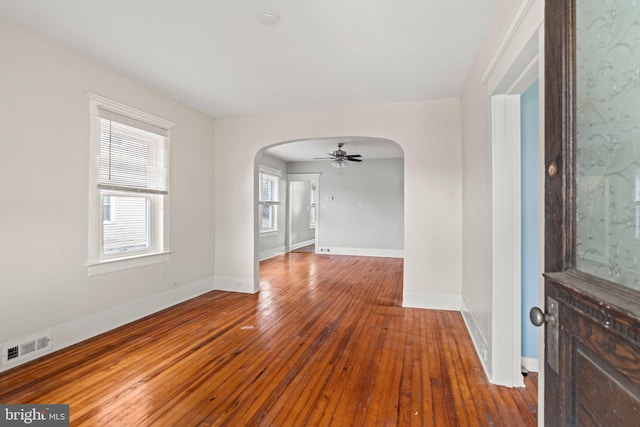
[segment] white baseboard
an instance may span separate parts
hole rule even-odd
[[[251,277],[242,277],[220,276],[215,276],[215,285],[214,289],[217,290],[233,292],[248,293],[252,294],[259,291],[259,287],[255,284],[255,280]]]
[[[462,307],[461,311],[465,324],[470,335],[477,354],[487,378],[491,379],[491,372],[489,367],[491,366],[491,353],[488,344],[469,308],[463,297],[461,303]]]
[[[0,368],[1,372],[42,356],[80,342],[121,326],[208,292],[214,290],[214,277],[209,277],[192,283],[167,290],[162,292],[84,317],[51,327],[51,350],[33,357],[22,357],[19,363],[11,364]]]
[[[539,372],[539,362],[537,358],[528,358],[522,357],[521,360],[521,364],[527,371],[532,372]]]
[[[281,255],[285,254],[286,250],[285,246],[281,246],[279,247],[270,249],[262,251],[259,254],[259,260],[261,261]]]
[[[449,294],[433,292],[415,291],[405,291],[403,293],[403,301],[402,306],[409,308],[416,308],[442,310],[456,311],[460,311],[461,307],[461,296],[457,294]]]
[[[364,248],[356,248],[334,247],[320,246],[315,249],[315,254],[332,255],[361,256],[377,257],[400,258],[404,257],[404,249],[386,249]]]
[[[315,239],[311,239],[304,242],[302,242],[291,245],[290,250],[294,250],[299,248],[315,244]]]

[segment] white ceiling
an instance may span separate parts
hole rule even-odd
[[[459,96],[466,76],[494,13],[497,0],[138,0],[0,0],[0,16],[120,71],[193,107],[215,117],[283,111],[295,111],[394,102],[403,102]],[[278,25],[266,28],[257,23],[256,13],[261,10],[274,10],[281,16]]]

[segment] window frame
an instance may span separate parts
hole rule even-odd
[[[108,273],[168,261],[170,252],[168,207],[170,199],[170,179],[167,171],[166,194],[159,194],[138,189],[108,188],[99,185],[100,133],[101,114],[105,110],[130,119],[164,130],[167,141],[167,150],[166,167],[170,169],[170,129],[176,124],[93,93],[85,93],[89,101],[90,129],[89,196],[89,242],[87,267],[89,276]],[[111,222],[104,222],[104,196],[143,196],[148,198],[150,205],[148,223],[150,245],[148,249],[110,254],[104,253],[104,226],[114,222],[117,212],[111,211]]]
[[[280,200],[280,189],[282,172],[276,169],[261,166],[259,171],[258,180],[258,189],[259,193],[258,200],[258,221],[259,233],[263,235],[269,233],[277,233],[279,230],[278,223],[278,219]],[[272,200],[263,200],[263,178],[265,175],[273,178],[275,191],[274,190],[275,196]],[[267,206],[271,212],[273,227],[268,229],[263,229],[263,210]]]
[[[110,195],[103,195],[102,202],[103,225],[106,224],[116,224],[115,213],[115,202],[114,198]],[[108,206],[108,219],[105,213],[105,207]],[[109,199],[108,204],[104,202]]]

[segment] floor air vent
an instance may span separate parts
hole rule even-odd
[[[19,357],[19,346],[12,346],[14,347],[9,347],[7,350],[7,360],[10,360],[15,359]]]
[[[33,337],[9,344],[2,347],[2,365],[18,363],[28,358],[31,359],[32,357],[40,354],[51,348],[51,332],[49,331]]]

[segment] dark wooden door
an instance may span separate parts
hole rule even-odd
[[[640,2],[629,0],[547,0],[545,9],[545,162],[547,170],[545,184],[545,310],[548,316],[545,326],[545,426],[640,426],[640,17]]]

